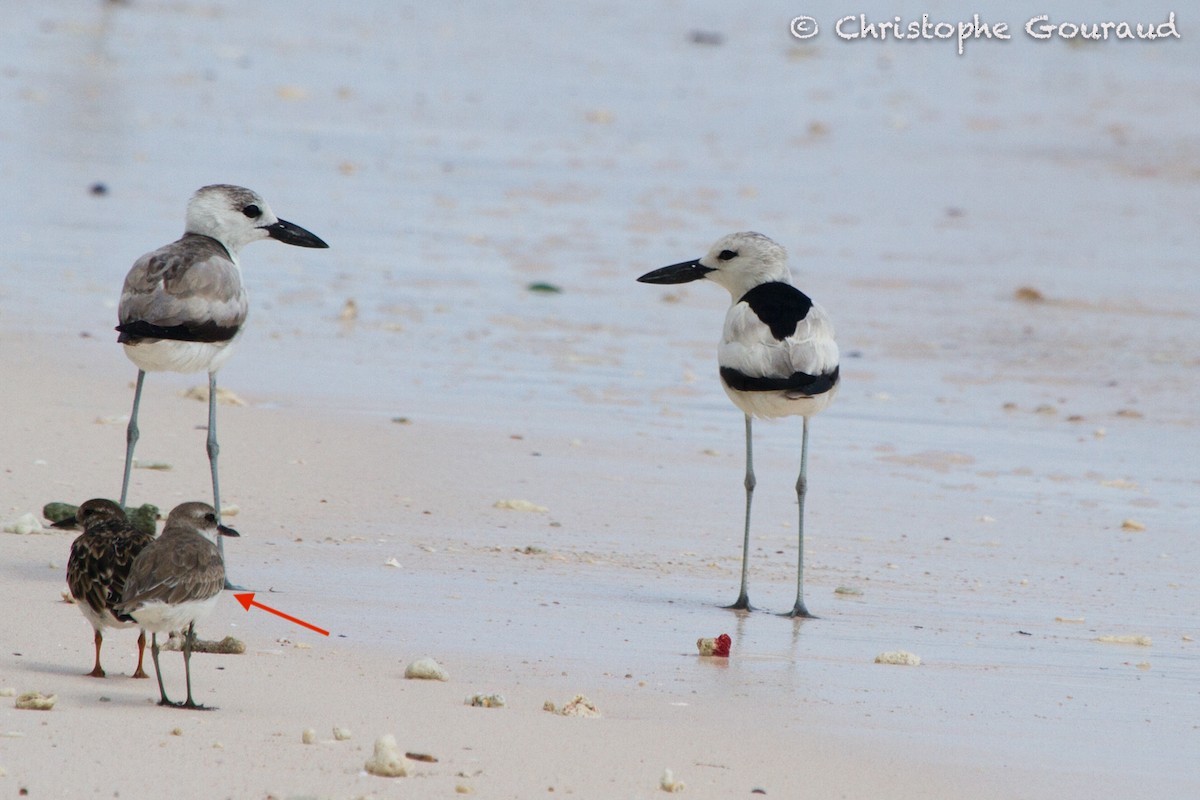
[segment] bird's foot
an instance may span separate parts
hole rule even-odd
[[[177,707],[190,710],[209,711],[216,710],[215,707],[202,705],[196,703],[189,697],[185,702],[178,705]]]
[[[756,609],[751,605],[747,594],[741,594],[734,603],[726,606],[722,606],[722,608],[738,611],[750,612]]]
[[[819,618],[810,613],[802,602],[798,602],[790,611],[779,614],[781,616],[796,619],[817,619]]]
[[[132,678],[139,679],[146,679],[150,676],[140,667],[139,666],[131,676]]]
[[[92,671],[84,675],[90,677],[102,678],[106,677],[106,672],[97,664]]]

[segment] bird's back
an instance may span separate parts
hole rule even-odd
[[[73,542],[67,568],[67,582],[73,597],[80,603],[85,604],[96,614],[103,614],[104,610],[112,611],[121,600],[133,563],[140,552],[154,541],[154,535],[139,530],[126,520],[110,519],[92,524]]]
[[[248,304],[239,269],[232,255],[218,240],[198,234],[185,234],[180,240],[140,257],[126,276],[118,310],[120,338],[121,343],[135,344],[144,339],[169,339],[200,342],[218,342],[233,339],[245,320]]]
[[[732,304],[726,316],[722,339],[718,351],[719,366],[736,369],[752,377],[784,377],[796,372],[819,375],[831,372],[840,361],[832,323],[822,308],[797,289],[787,284],[771,283],[758,287]],[[760,291],[772,287],[770,294]]]

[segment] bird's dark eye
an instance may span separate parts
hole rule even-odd
[[[739,254],[735,251],[727,250],[722,250],[718,255],[718,259],[721,261],[728,261],[734,259]]]
[[[211,524],[216,524],[216,518],[215,514],[211,513],[206,513],[205,518],[206,522],[213,523]]]
[[[255,219],[262,215],[262,210],[255,204],[247,204],[242,210],[244,215],[251,219]]]

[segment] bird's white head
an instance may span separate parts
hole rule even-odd
[[[186,232],[207,236],[222,243],[232,254],[248,243],[267,238],[274,238],[285,243],[298,246],[324,248],[329,246],[309,231],[277,217],[263,198],[255,192],[239,186],[219,184],[204,187],[197,191],[188,204],[186,219]]]
[[[232,536],[239,536],[238,532],[219,523],[213,507],[206,503],[193,501],[180,504],[173,509],[168,516],[164,529],[164,534],[169,530],[183,529],[193,531],[214,542],[219,535]]]
[[[701,258],[655,270],[638,278],[641,282],[663,284],[683,283],[703,278],[711,280],[727,289],[735,300],[757,285],[770,282],[791,283],[791,275],[786,263],[787,257],[785,249],[767,236],[754,232],[739,232],[726,235],[713,244],[706,255]]]

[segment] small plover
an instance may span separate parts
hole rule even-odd
[[[117,608],[120,613],[129,615],[144,629],[152,632],[151,650],[160,692],[160,705],[190,708],[204,708],[193,701],[190,677],[190,659],[195,637],[193,626],[211,612],[225,584],[225,571],[222,556],[216,543],[219,536],[239,536],[237,532],[219,523],[213,507],[203,502],[186,502],[170,511],[162,534],[139,553],[130,570],[123,597]],[[187,692],[187,700],[181,704],[172,703],[167,696],[160,671],[157,633],[184,630],[184,656]]]
[[[129,522],[123,509],[111,500],[98,498],[87,501],[77,508],[76,516],[55,524],[60,528],[76,522],[84,532],[73,541],[67,567],[67,584],[79,608],[94,630],[95,664],[90,677],[105,677],[100,658],[104,629],[136,627],[137,623],[127,616],[118,616],[115,607],[120,602],[134,558],[155,539],[153,535],[139,530]],[[138,636],[138,662],[132,678],[148,678],[143,668],[145,633],[143,629]]]
[[[751,499],[756,482],[752,464],[752,417],[769,418],[796,415],[803,416],[800,470],[795,489],[799,506],[797,592],[793,608],[786,616],[811,617],[803,601],[804,505],[807,488],[807,451],[809,418],[829,406],[839,387],[839,355],[832,324],[823,309],[792,284],[784,248],[761,233],[733,233],[718,240],[702,258],[661,268],[637,278],[640,282],[672,285],[706,278],[728,289],[732,298],[717,353],[720,381],[726,393],[745,415],[746,469],[744,482],[746,498],[741,586],[738,598],[729,608],[751,610],[748,594],[748,558]]]

